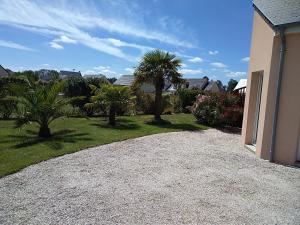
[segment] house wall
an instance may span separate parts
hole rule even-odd
[[[263,76],[263,82],[260,109],[258,131],[256,146],[256,154],[263,159],[269,159],[269,154],[271,143],[271,139],[275,101],[276,82],[278,75],[280,44],[280,38],[258,13],[254,11],[252,40],[249,66],[248,77],[247,90],[245,102],[243,126],[241,139],[243,144],[251,144],[255,114],[255,109],[257,90],[258,78],[259,74]],[[277,135],[275,145],[275,161],[287,164],[294,164],[296,159],[298,144],[300,124],[300,102],[299,98],[300,94],[300,33],[288,33],[286,36],[287,47],[281,89],[277,129]]]
[[[252,138],[255,115],[256,102],[258,87],[258,76],[263,76],[263,80],[262,89],[259,119],[256,147],[256,154],[262,158],[267,159],[269,158],[270,135],[265,132],[271,128],[270,122],[272,122],[269,110],[272,104],[267,104],[268,96],[273,93],[268,93],[270,90],[275,88],[275,83],[271,82],[270,81],[271,64],[274,53],[278,47],[274,45],[274,38],[275,34],[272,29],[256,11],[254,11],[253,26],[249,66],[247,84],[247,91],[245,101],[242,135],[241,139],[243,144],[251,144]],[[271,75],[275,75],[274,70]]]
[[[286,44],[287,46],[283,73],[283,77],[281,87],[281,91],[278,117],[277,132],[277,136],[275,146],[275,161],[287,164],[294,164],[296,160],[298,146],[300,122],[300,33],[291,33],[286,35]]]

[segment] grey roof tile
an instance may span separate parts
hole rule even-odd
[[[275,26],[283,25],[287,24],[300,23],[300,0],[253,0],[253,3],[256,8]]]

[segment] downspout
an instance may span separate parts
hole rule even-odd
[[[283,27],[279,27],[280,43],[280,50],[279,63],[278,72],[275,92],[276,90],[275,103],[275,108],[273,116],[273,121],[271,141],[270,156],[269,160],[270,162],[274,162],[275,151],[275,147],[277,131],[278,114],[279,108],[280,98],[281,88],[281,84],[283,75],[283,71],[285,58],[286,47],[285,28]]]

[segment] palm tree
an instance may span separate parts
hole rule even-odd
[[[174,55],[167,52],[160,50],[154,50],[145,54],[143,58],[139,65],[136,69],[134,73],[135,77],[135,83],[139,84],[146,83],[150,83],[154,85],[155,89],[155,113],[154,117],[155,121],[161,121],[162,103],[162,94],[165,83],[166,80],[174,84],[180,83],[183,80],[181,79],[182,75],[177,71],[181,65],[181,60]]]
[[[97,87],[93,85],[90,85],[91,88],[94,94],[91,98],[92,103],[90,103],[86,104],[86,107],[97,107],[101,105],[102,105],[106,106],[109,116],[109,120],[108,124],[114,126],[116,123],[116,114],[118,109],[121,109],[128,106],[132,101],[131,93],[129,88],[124,86],[119,86],[106,84],[100,88]]]
[[[15,84],[11,86],[12,92],[17,96],[16,99],[18,103],[18,117],[16,122],[17,128],[27,123],[32,122],[36,122],[39,126],[39,130],[38,137],[51,137],[51,132],[49,127],[50,123],[66,114],[65,107],[69,102],[69,100],[59,95],[63,90],[66,82],[61,81],[57,81],[46,83],[35,81],[28,76],[26,79],[26,85],[21,85]]]

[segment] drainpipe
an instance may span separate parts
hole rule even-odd
[[[272,132],[271,141],[270,156],[269,160],[270,162],[274,162],[275,148],[276,139],[277,131],[277,126],[278,116],[280,97],[281,89],[281,85],[283,73],[284,64],[286,47],[285,28],[283,27],[279,27],[279,32],[281,44],[280,49],[279,63],[278,72],[275,92],[276,90],[275,104],[275,108],[273,116],[273,121]]]

